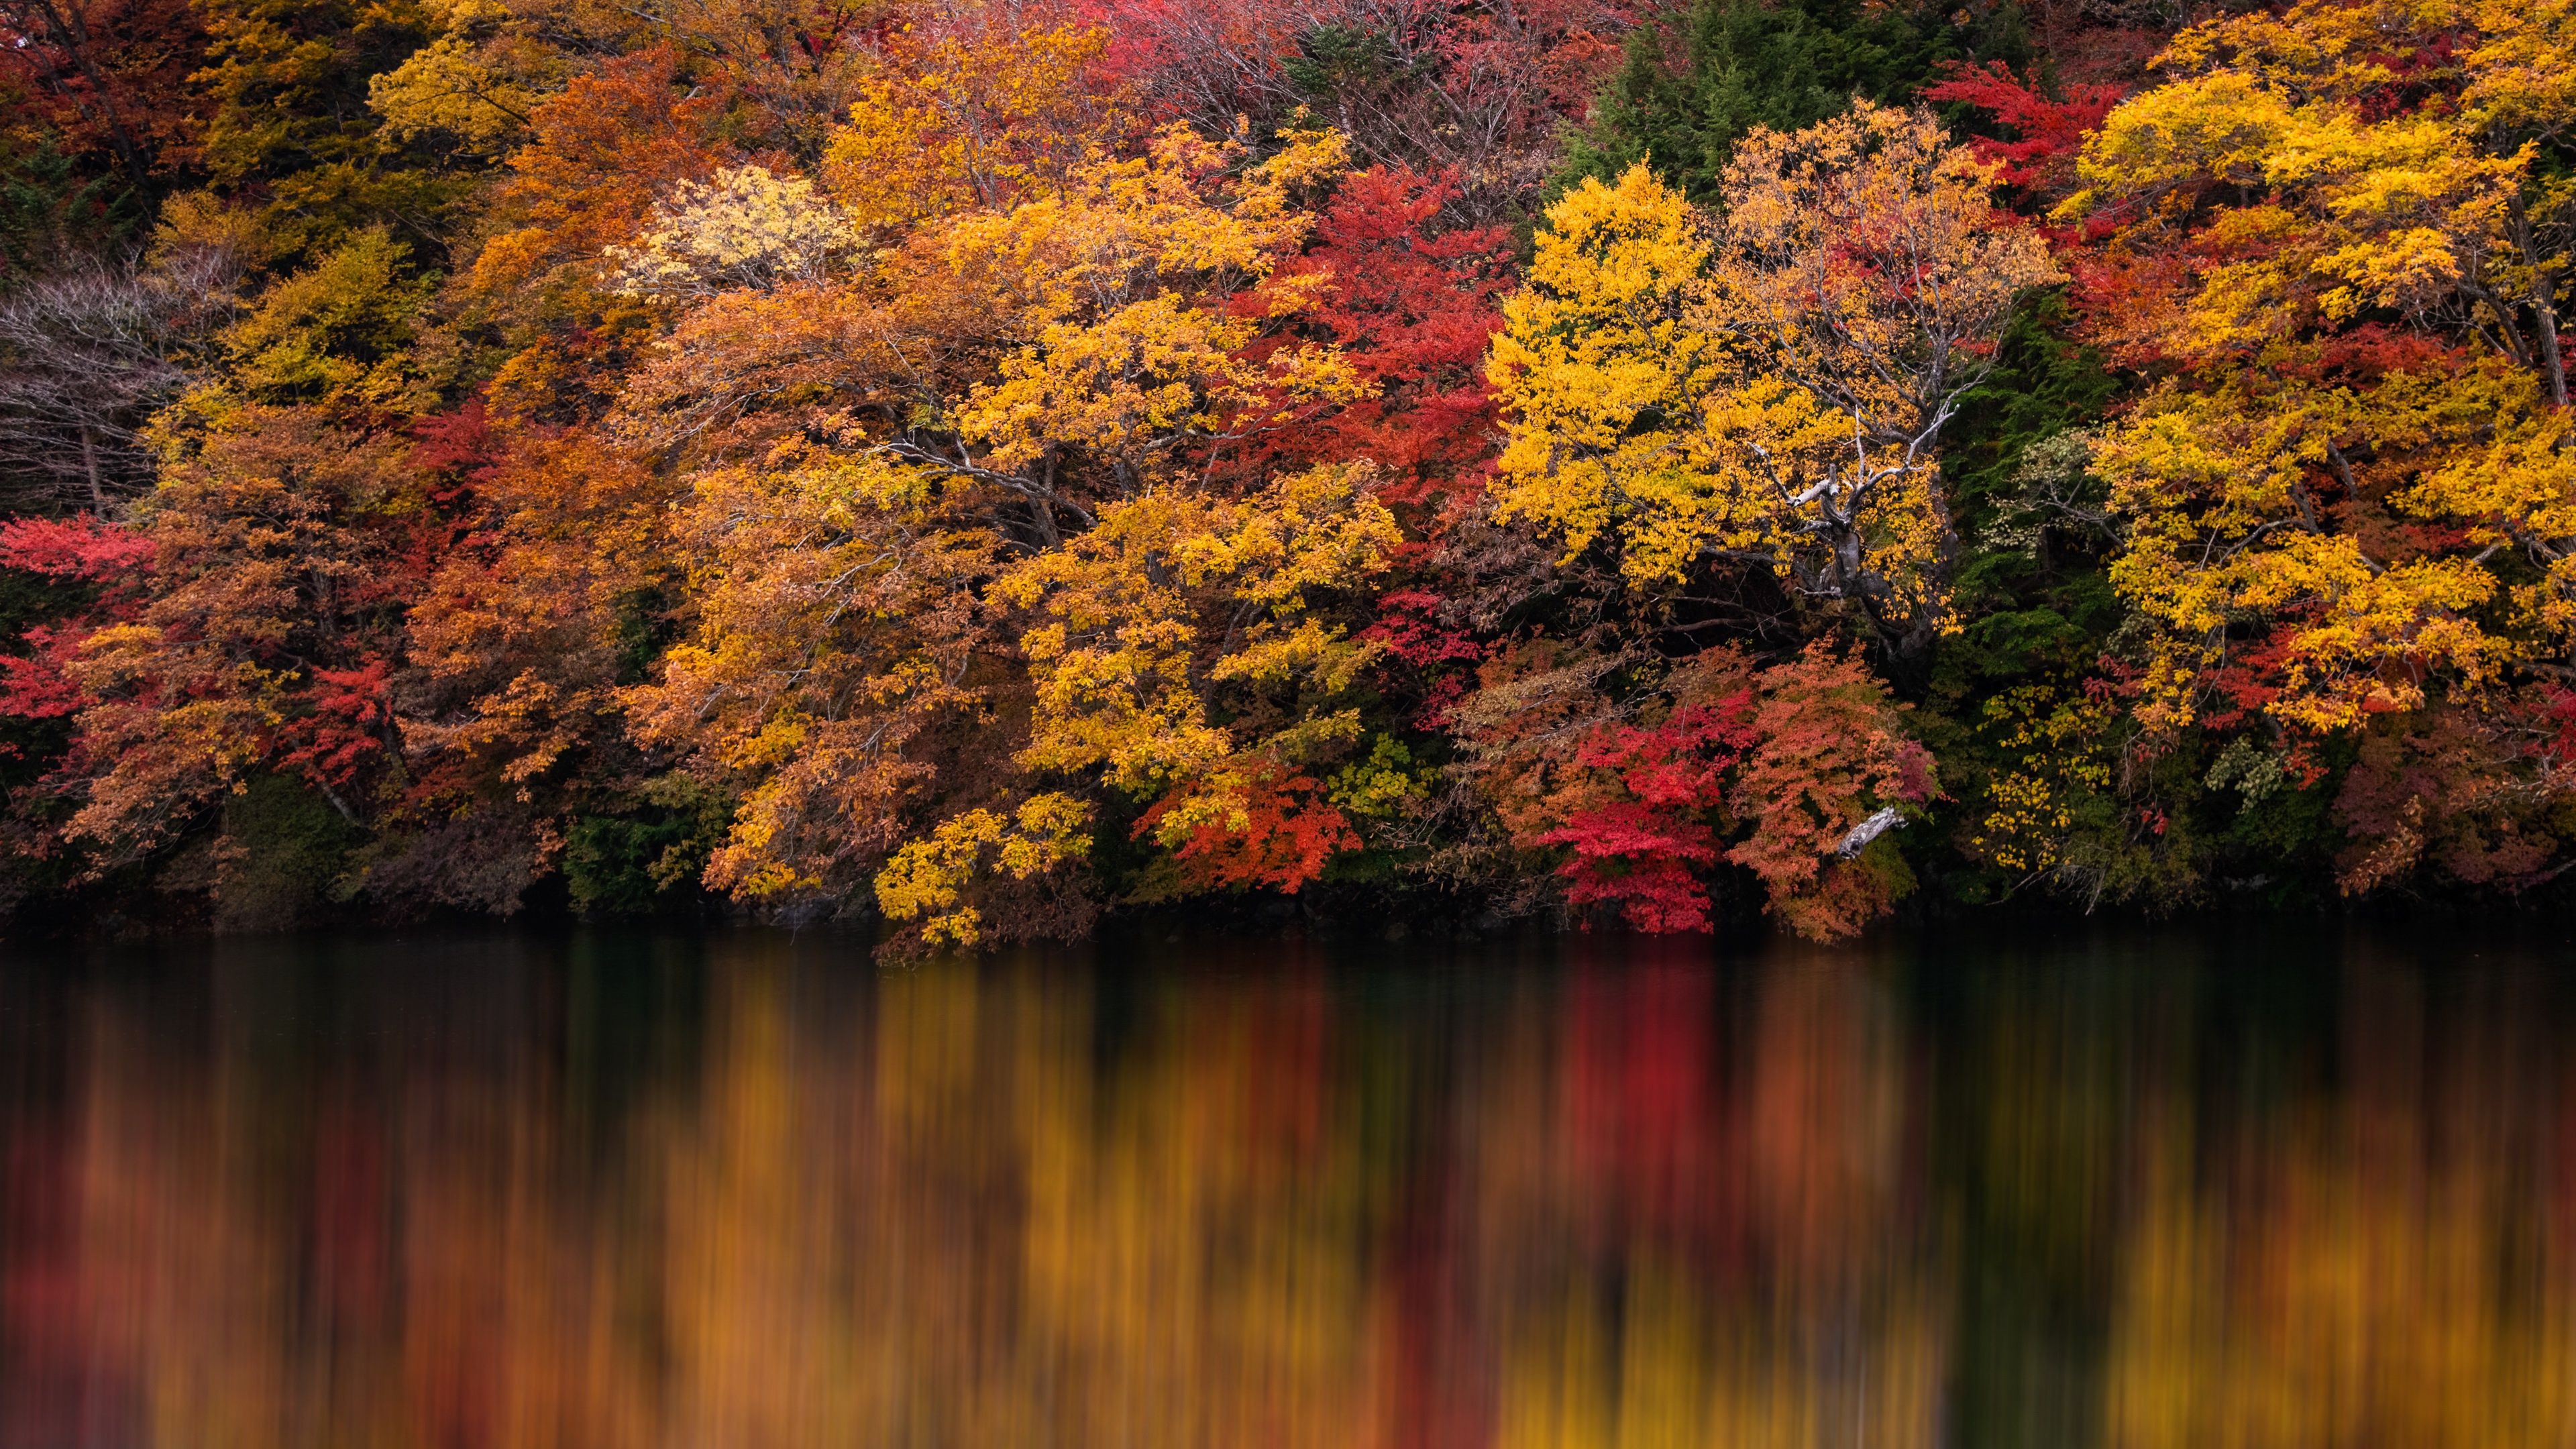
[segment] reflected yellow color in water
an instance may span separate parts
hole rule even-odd
[[[1846,954],[1562,941],[1398,961],[1291,943],[1178,948],[1132,960],[1034,956],[881,975],[844,943],[747,935],[219,946],[147,959],[13,962],[0,980],[0,1445],[19,1446],[1261,1446],[1355,1449],[2107,1445],[2127,1449],[2576,1445],[2576,1013],[2547,953],[2473,964],[2399,946],[2168,938],[2113,951],[1906,941]]]
[[[2189,1097],[2169,1096],[2137,1135],[2139,1200],[2124,1237],[2113,1327],[2111,1442],[2126,1449],[2297,1449],[2340,1445],[2477,1446],[2576,1444],[2576,1286],[2568,1241],[2571,1054],[2562,1035],[2517,1028],[2507,1015],[2533,1004],[2506,994],[2445,1039],[2427,1032],[2426,982],[2410,973],[2363,967],[2347,974],[2347,1088],[2285,1104],[2275,1116],[2211,1133],[2179,1115]]]

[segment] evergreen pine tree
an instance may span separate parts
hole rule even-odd
[[[1943,62],[2000,59],[2018,65],[2028,61],[2029,45],[2018,0],[1985,0],[1944,12],[1937,0],[1874,4],[1866,0],[1693,0],[1679,66],[1672,63],[1669,31],[1658,25],[1641,26],[1630,38],[1626,61],[1605,86],[1587,123],[1569,136],[1568,155],[1551,191],[1560,191],[1588,176],[1610,180],[1640,160],[1699,204],[1710,201],[1735,141],[1756,125],[1790,132],[1843,111],[1855,95],[1883,103],[1902,102],[1936,77]]]

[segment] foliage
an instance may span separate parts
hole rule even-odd
[[[632,247],[610,247],[607,257],[622,264],[614,282],[618,291],[641,295],[708,297],[729,289],[769,289],[791,280],[821,281],[833,256],[856,240],[849,222],[802,177],[781,178],[754,164],[721,172],[710,182],[681,181],[672,197],[656,210],[656,225]]]
[[[2122,103],[2083,148],[2079,190],[2060,210],[2108,231],[2078,275],[2106,346],[2159,378],[2139,407],[2103,439],[2097,460],[2126,540],[2111,576],[2144,629],[2135,679],[2139,720],[2154,737],[2259,723],[2291,742],[2360,737],[2379,777],[2399,754],[2448,763],[2464,777],[2426,797],[2487,798],[2479,776],[2519,757],[2517,681],[2566,657],[2571,611],[2563,602],[2566,388],[2556,334],[2570,202],[2541,164],[2539,145],[2558,128],[2548,67],[2566,45],[2556,11],[2441,6],[2393,21],[2366,7],[2311,3],[2187,30],[2162,59],[2171,79]],[[2359,803],[2344,818],[2363,839],[2387,842],[2343,873],[2347,890],[2368,890],[2394,873],[2366,861],[2416,859],[2417,819]],[[2517,849],[2456,855],[2452,873],[2471,882],[2529,879],[2545,853]],[[2520,788],[2551,794],[2550,775],[2526,762]],[[2349,785],[2356,803],[2385,787]]]
[[[582,816],[568,830],[563,869],[573,909],[586,915],[640,916],[696,896],[695,888],[733,815],[733,801],[676,771],[646,780],[623,811]]]
[[[1758,130],[1792,133],[1840,115],[1857,99],[1884,105],[1903,104],[1948,62],[2021,62],[2028,54],[2020,7],[2008,0],[1963,8],[1923,4],[1867,5],[1841,0],[1695,0],[1681,13],[1659,15],[1630,34],[1623,64],[1608,81],[1586,125],[1572,136],[1558,184],[1564,190],[1587,178],[1608,182],[1641,164],[1696,203],[1716,203],[1737,144]]]
[[[1368,458],[1382,471],[1381,495],[1404,501],[1476,481],[1492,454],[1493,404],[1480,376],[1493,333],[1499,326],[1498,302],[1511,277],[1512,238],[1503,226],[1440,229],[1440,215],[1462,192],[1456,171],[1431,176],[1380,167],[1345,178],[1316,222],[1312,246],[1281,261],[1248,306],[1267,308],[1274,297],[1296,306],[1299,329],[1329,337],[1368,391],[1269,444],[1282,454],[1326,460]]]
[[[1848,934],[1885,909],[1913,883],[1885,832],[1937,793],[1930,755],[1905,735],[1900,711],[1860,663],[1819,645],[1784,663],[1758,669],[1735,649],[1711,649],[1618,702],[1568,681],[1552,650],[1528,650],[1488,668],[1486,689],[1463,718],[1479,778],[1522,849],[1566,848],[1559,870],[1571,906],[1616,905],[1630,924],[1647,931],[1709,930],[1711,905],[1703,873],[1720,860],[1752,873],[1771,912],[1802,934],[1822,938]]]
[[[1857,605],[1893,648],[1921,650],[1942,628],[1953,539],[1936,453],[1941,429],[1990,363],[1994,340],[2016,296],[2056,275],[2037,239],[1994,215],[1988,196],[1992,173],[1925,116],[1867,106],[1793,136],[1757,130],[1728,167],[1721,217],[1709,224],[1639,166],[1612,188],[1590,179],[1554,207],[1526,290],[1508,304],[1492,380],[1510,415],[1501,512],[1531,518],[1562,534],[1570,551],[1614,541],[1632,581],[1679,580],[1715,561],[1766,567],[1803,596]]]
[[[896,852],[876,878],[875,891],[880,908],[894,921],[921,919],[918,940],[923,947],[973,946],[997,934],[983,907],[965,902],[986,869],[1020,883],[1053,873],[1088,854],[1091,838],[1082,832],[1091,820],[1090,806],[1069,796],[1051,793],[1033,796],[1007,817],[979,808],[941,823],[924,838],[911,841]],[[1006,940],[1026,932],[1024,928],[997,933]]]
[[[418,4],[357,6],[342,0],[218,0],[198,7],[206,29],[205,68],[194,79],[205,88],[201,164],[217,204],[248,211],[273,255],[313,256],[337,245],[352,231],[407,216],[412,228],[455,202],[460,187],[424,154],[397,142],[368,104],[371,79],[405,61],[428,37],[432,13]]]
[[[378,709],[347,702],[351,689],[367,690],[405,581],[382,566],[389,538],[369,517],[403,485],[398,447],[338,431],[301,412],[253,406],[227,416],[173,461],[137,530],[152,548],[152,576],[165,582],[131,615],[87,633],[64,668],[84,699],[73,758],[84,773],[80,805],[63,828],[68,839],[94,842],[107,862],[133,858],[177,839],[196,809],[228,793],[288,746],[301,750],[300,772],[327,796],[353,783],[373,749],[338,758],[354,736],[372,736],[390,723]],[[330,678],[332,665],[356,671]]]
[[[1173,116],[1206,134],[1269,133],[1310,117],[1341,132],[1370,169],[1456,178],[1443,208],[1466,228],[1507,223],[1528,214],[1532,193],[1556,166],[1560,131],[1584,118],[1600,75],[1618,59],[1618,39],[1648,8],[1589,0],[1540,0],[1503,9],[1441,5],[1419,0],[1314,0],[1288,7],[1257,0],[1123,0],[1087,7],[1111,33],[1104,61],[1150,114]]]
[[[822,173],[860,226],[897,230],[978,207],[1003,207],[1029,198],[1084,159],[1088,147],[1113,143],[1122,120],[1093,70],[1108,37],[1100,28],[1042,24],[1017,27],[988,22],[980,26],[906,25],[889,36],[850,107],[849,125],[833,132]]]
[[[1994,121],[2016,133],[2009,141],[1977,136],[1969,142],[1982,158],[1998,163],[2000,181],[2055,202],[2072,188],[2076,159],[2087,137],[2127,93],[2117,84],[2081,83],[2067,86],[2062,96],[2049,96],[2032,79],[2016,77],[2003,61],[1991,60],[1978,65],[1949,65],[1947,78],[1921,91],[1924,98],[1991,112]]]
[[[882,921],[897,954],[1085,932],[1101,912],[1197,897],[1263,896],[1333,919],[1391,900],[1466,919],[1542,912],[1697,930],[1751,905],[1813,936],[1854,932],[1923,880],[1948,901],[1998,901],[2040,884],[2084,902],[2174,906],[2253,880],[2285,902],[2343,890],[2531,890],[2561,869],[2576,556],[2559,325],[2576,237],[2564,15],[2464,0],[2399,13],[2327,0],[2214,18],[2172,36],[2153,78],[2118,70],[2142,41],[2049,15],[2042,54],[2015,9],[1705,1],[1665,11],[1573,0],[1459,9],[1395,0],[1009,5],[710,0],[685,6],[0,0],[0,506],[9,647],[0,651],[0,898],[35,889],[198,897],[217,923],[564,904],[592,916],[696,907]]]
[[[81,199],[117,216],[106,235],[83,238],[91,243],[126,240],[173,177],[193,165],[204,135],[191,83],[207,37],[198,8],[171,0],[13,0],[0,7],[0,84],[7,87],[13,159],[32,148],[48,159],[18,174],[32,181],[51,170],[59,188],[43,216],[28,218],[63,242],[60,232],[78,226]],[[20,266],[39,259],[22,237],[11,237],[10,260]],[[92,173],[90,186],[60,186],[83,170]],[[45,263],[71,259],[44,255]]]

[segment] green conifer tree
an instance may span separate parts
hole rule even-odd
[[[1933,79],[1945,61],[2027,60],[2030,49],[2018,0],[1973,0],[1967,7],[1944,10],[1938,0],[1872,6],[1865,0],[1696,0],[1684,17],[1678,65],[1670,29],[1644,25],[1630,36],[1625,63],[1605,85],[1586,124],[1569,137],[1568,156],[1552,191],[1594,176],[1608,181],[1641,160],[1697,203],[1709,203],[1735,141],[1756,125],[1790,132],[1841,112],[1855,95],[1883,103],[1902,102]]]

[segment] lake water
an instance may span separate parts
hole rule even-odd
[[[72,1446],[956,1446],[1412,1449],[1416,1446],[2568,1446],[2576,1440],[2576,965],[2558,928],[2502,935],[2311,926],[1897,935],[1849,949],[1588,937],[1361,949],[1298,941],[1119,944],[885,973],[833,935],[452,935],[11,952],[0,966],[0,1446]]]

